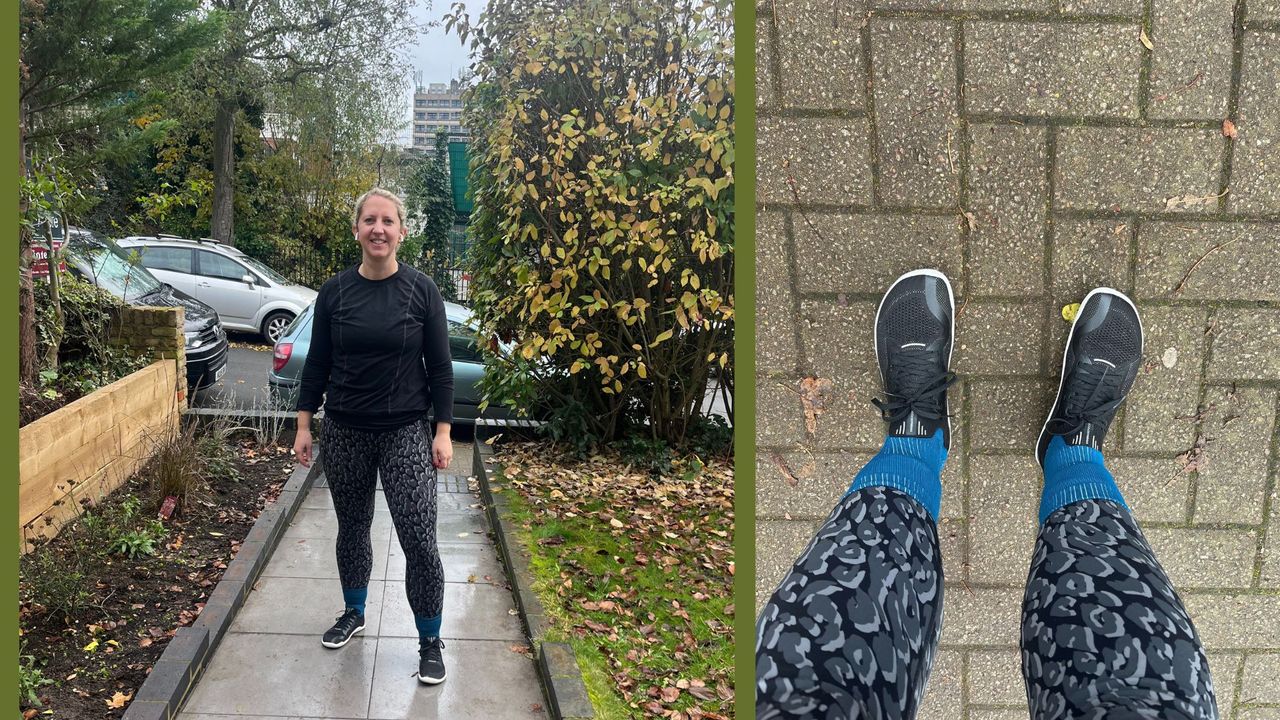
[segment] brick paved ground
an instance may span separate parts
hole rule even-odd
[[[1224,719],[1280,719],[1280,504],[1276,498],[1280,380],[1280,2],[1205,0],[891,0],[866,4],[847,0],[767,0],[758,6],[757,421],[757,603],[762,602],[861,465],[879,446],[883,426],[868,399],[879,389],[870,334],[875,305],[889,281],[920,265],[941,268],[953,279],[960,309],[954,367],[964,374],[952,397],[960,424],[945,476],[941,531],[948,588],[943,643],[922,717],[1003,720],[1027,716],[1015,646],[1022,588],[1029,561],[1040,480],[1031,448],[1053,394],[1067,328],[1059,309],[1098,284],[1123,289],[1138,301],[1147,331],[1145,370],[1106,445],[1110,466],[1187,604],[1207,645]],[[834,391],[814,433],[807,432],[797,385],[805,376],[830,379]],[[1186,474],[1178,457],[1203,440],[1205,464]],[[1239,131],[1233,140],[1222,132],[1227,117]]]

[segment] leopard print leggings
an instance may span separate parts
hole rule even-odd
[[[406,594],[415,616],[432,618],[441,616],[444,588],[443,571],[436,540],[437,498],[437,473],[430,456],[431,436],[424,423],[418,422],[385,432],[365,432],[341,425],[330,419],[322,423],[320,443],[323,463],[338,519],[336,550],[340,580],[343,588],[360,588],[368,585],[372,567],[371,525],[373,520],[376,482],[381,477],[393,524],[406,558]]]
[[[869,487],[844,496],[765,606],[757,621],[756,670],[756,719],[795,718],[911,719],[916,716],[941,633],[943,578],[936,526],[917,501],[894,488]],[[1128,510],[1112,501],[1082,500],[1051,513],[1039,534],[1027,583],[1022,616],[1022,661],[1029,706],[1033,720],[1148,718],[1216,720],[1218,716],[1208,664],[1190,618]]]

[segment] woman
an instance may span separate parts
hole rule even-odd
[[[364,608],[372,562],[371,532],[376,483],[380,475],[396,532],[407,559],[406,590],[420,637],[419,681],[436,685],[445,679],[440,630],[443,595],[443,572],[436,542],[436,471],[450,465],[453,380],[443,299],[434,282],[421,272],[396,260],[396,249],[406,236],[403,202],[395,195],[377,187],[361,196],[354,207],[352,230],[362,249],[362,263],[337,274],[323,285],[316,300],[311,343],[301,382],[295,454],[304,467],[312,461],[311,419],[323,402],[327,412],[321,431],[326,473],[339,524],[336,551],[345,609],[321,641],[326,648],[341,648],[364,626]],[[435,410],[434,441],[423,419],[429,406]]]

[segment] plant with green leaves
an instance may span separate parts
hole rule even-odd
[[[552,433],[609,442],[636,428],[681,449],[714,381],[732,388],[734,98],[731,3],[726,0],[519,0],[489,3],[474,23],[459,4],[445,22],[471,44],[475,84],[465,96],[464,121],[472,131],[472,300],[484,334],[512,342],[512,351],[494,358],[484,384],[487,400],[524,407],[540,402],[552,413]]]
[[[457,300],[457,291],[450,272],[450,251],[449,232],[456,218],[449,175],[447,131],[437,132],[433,156],[416,159],[405,182],[405,200],[407,219],[414,231],[401,248],[400,256],[432,277],[446,300]]]
[[[36,659],[33,655],[27,654],[25,642],[23,640],[19,652],[18,678],[19,702],[20,707],[33,707],[38,708],[43,706],[38,694],[42,687],[54,684],[53,680],[44,677],[42,669],[36,665]]]

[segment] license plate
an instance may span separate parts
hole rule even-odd
[[[226,364],[218,369],[215,373],[214,378],[214,382],[217,382],[221,380],[225,374],[226,368]]]

